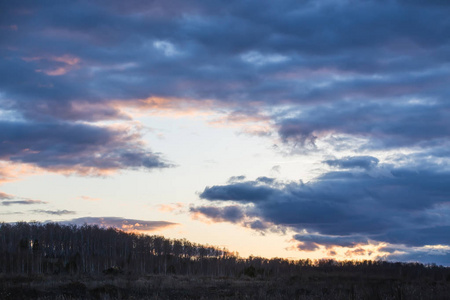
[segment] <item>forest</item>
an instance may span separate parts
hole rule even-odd
[[[328,259],[314,260],[291,260],[276,258],[240,257],[235,253],[217,247],[193,243],[185,239],[170,239],[160,236],[129,233],[113,228],[104,228],[94,225],[77,226],[54,223],[33,223],[19,222],[14,224],[0,223],[0,299],[294,299],[448,299],[450,295],[450,268],[443,266],[381,261],[337,261]]]

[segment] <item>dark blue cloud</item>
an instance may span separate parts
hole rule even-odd
[[[379,250],[389,253],[379,258],[387,260],[394,261],[398,261],[419,262],[429,264],[434,264],[448,266],[450,265],[450,254],[447,249],[443,248],[408,248],[400,249],[389,247],[385,247]]]
[[[242,175],[238,175],[240,176],[233,176],[228,179],[228,183],[236,182],[245,180],[246,178],[246,176]]]
[[[253,181],[241,182],[238,190],[235,184],[207,187],[201,197],[208,200],[236,201],[252,205],[241,206],[245,216],[249,218],[256,218],[265,223],[293,229],[300,233],[293,237],[302,243],[298,247],[311,250],[321,245],[355,246],[371,241],[384,242],[392,244],[420,247],[427,245],[450,245],[448,236],[450,211],[450,174],[448,170],[442,170],[439,165],[418,166],[408,168],[383,165],[379,166],[374,165],[367,169],[363,167],[357,172],[338,171],[326,173],[307,183],[300,182],[257,184]],[[352,159],[336,160],[337,161],[352,162],[351,167],[356,166],[361,167],[360,162],[353,164]],[[375,158],[369,158],[370,162],[379,161]],[[212,205],[207,209],[212,209],[216,205]],[[222,222],[227,218],[222,216]],[[227,220],[234,223],[237,220]],[[264,186],[266,191],[262,192]]]
[[[75,3],[11,3],[5,7],[5,25],[15,23],[19,29],[14,33],[4,29],[7,34],[1,45],[8,58],[2,63],[15,65],[13,74],[3,86],[17,101],[34,104],[39,101],[35,94],[45,95],[40,101],[52,101],[70,116],[71,106],[64,107],[64,102],[83,101],[105,102],[111,98],[134,99],[156,95],[238,102],[241,106],[248,102],[283,103],[306,103],[365,98],[373,99],[403,96],[408,97],[425,96],[435,98],[449,90],[444,81],[449,72],[441,67],[448,57],[446,49],[449,39],[445,33],[449,28],[446,18],[449,8],[444,6],[424,5],[395,1],[388,4],[372,1],[357,3],[346,1],[309,2],[282,1],[275,4],[268,1],[235,2],[224,5],[220,2],[193,2],[181,4],[176,0],[164,5],[153,3],[132,3],[125,9],[119,0],[110,3],[79,1]],[[51,59],[68,53],[81,59],[78,67],[63,76],[52,76],[34,71],[66,67],[63,63]],[[173,56],[155,46],[159,40],[174,48]],[[19,62],[22,58],[37,56],[45,59]],[[18,109],[32,114],[34,110],[20,104]],[[87,112],[77,118],[92,118]],[[20,11],[28,11],[29,15],[22,15]],[[118,112],[110,111],[105,117]],[[5,64],[3,70],[11,70]]]
[[[207,206],[192,207],[190,210],[191,213],[198,213],[218,222],[225,221],[236,223],[243,221],[244,217],[243,209],[239,206],[234,205],[234,206],[219,207]]]
[[[360,244],[364,244],[368,242],[368,238],[363,236],[331,236],[315,234],[294,234],[294,239],[300,242],[298,246],[299,250],[313,251],[319,248],[320,244],[328,247],[337,245],[345,247],[354,247]]]
[[[450,7],[441,1],[366,1],[362,2],[346,1],[241,1],[225,3],[217,1],[167,1],[163,3],[135,1],[98,1],[9,1],[1,4],[0,27],[2,38],[0,42],[0,108],[28,121],[41,122],[66,122],[129,119],[119,108],[131,106],[159,108],[139,101],[151,97],[167,97],[174,107],[187,98],[190,104],[200,108],[207,99],[221,109],[244,112],[249,115],[257,115],[263,109],[274,122],[274,128],[284,142],[309,143],[330,132],[368,138],[368,148],[425,146],[448,139],[450,124],[447,96],[450,92],[448,81],[449,75],[450,43],[448,18]],[[290,109],[280,111],[286,104]],[[147,164],[158,166],[154,161]]]
[[[252,229],[264,235],[266,232],[281,233],[285,233],[286,229],[282,226],[277,226],[257,218],[257,214],[252,213],[248,207],[243,207],[239,205],[215,206],[203,205],[205,206],[194,206],[190,208],[190,213],[196,218],[200,216],[215,222],[228,222]]]
[[[263,177],[259,177],[255,180],[258,182],[264,183],[267,184],[271,185],[270,184],[275,183],[275,178],[265,177],[267,176],[261,176]]]
[[[261,185],[255,182],[246,182],[242,183],[232,183],[228,185],[224,186],[218,186],[206,187],[204,191],[200,194],[200,198],[210,200],[230,200],[242,202],[258,202],[267,200],[274,191],[271,187],[268,187],[264,185]]]
[[[334,159],[326,160],[323,162],[330,166],[344,169],[361,168],[367,170],[369,170],[373,168],[377,165],[379,161],[377,158],[370,156],[356,156],[352,157],[346,157],[339,159]]]
[[[31,205],[40,204],[44,204],[48,203],[40,200],[23,199],[21,200],[10,200],[4,201],[6,200],[1,201],[0,204],[4,206],[8,206],[17,204],[22,205]]]
[[[16,162],[33,164],[42,168],[57,170],[65,170],[83,173],[93,173],[110,170],[123,169],[145,169],[170,167],[170,165],[162,160],[159,155],[151,152],[142,146],[139,135],[128,131],[92,125],[63,122],[45,123],[5,121],[0,121],[0,142],[2,146],[0,150],[0,159]]]
[[[297,113],[296,117],[285,118],[281,116],[279,123],[279,133],[283,140],[303,143],[313,143],[318,136],[333,133],[349,134],[354,136],[372,139],[371,143],[365,147],[370,148],[388,148],[410,146],[428,146],[437,141],[446,140],[450,133],[450,128],[448,112],[449,108],[448,103],[415,103],[398,101],[397,103],[383,103],[371,102],[367,103],[345,102],[337,102],[331,105],[312,107]],[[294,113],[290,110],[289,114]]]

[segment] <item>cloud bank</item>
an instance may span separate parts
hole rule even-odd
[[[440,165],[408,167],[397,167],[390,165],[377,165],[378,158],[362,156],[326,161],[327,164],[344,169],[327,172],[309,182],[247,181],[207,187],[199,196],[211,204],[192,208],[190,212],[200,214],[216,222],[229,222],[246,226],[248,219],[256,220],[262,223],[287,228],[298,233],[292,237],[299,242],[298,246],[300,250],[315,250],[322,246],[356,247],[370,243],[384,243],[392,245],[392,254],[396,249],[408,247],[413,248],[429,246],[450,245],[449,235],[450,229],[450,169],[442,170]],[[352,171],[344,170],[356,168]]]
[[[250,118],[264,111],[272,121],[272,129],[284,142],[309,143],[326,134],[347,134],[365,137],[372,140],[368,147],[391,147],[429,145],[447,137],[449,125],[447,96],[450,92],[448,84],[450,39],[446,33],[450,30],[447,18],[450,12],[450,6],[441,1],[390,1],[386,3],[375,1],[281,1],[254,1],[222,3],[217,1],[180,3],[174,0],[165,5],[149,2],[132,1],[125,7],[121,1],[79,1],[72,3],[23,1],[3,3],[1,27],[2,32],[0,70],[0,109],[33,124],[37,122],[89,122],[92,127],[96,121],[113,120],[123,121],[130,117],[122,109],[137,107],[154,111],[168,107],[187,107],[225,109],[229,112],[244,111]],[[149,164],[144,157],[141,164],[158,168],[165,165],[155,158]],[[127,151],[130,144],[121,145],[114,150]],[[74,130],[87,130],[72,123]]]

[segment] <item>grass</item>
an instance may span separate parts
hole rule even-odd
[[[267,279],[242,276],[238,278],[216,277],[159,275],[143,276],[120,275],[112,276],[37,276],[27,277],[1,276],[0,299],[9,300],[15,299],[62,300],[96,299],[101,300],[126,299],[170,300],[175,299],[303,299],[327,299],[334,300],[343,299],[347,300],[362,299],[386,300],[391,299],[448,299],[450,292],[450,283],[443,280],[404,280],[374,276],[356,276],[352,274],[342,274],[316,273],[312,272],[307,274],[300,274],[293,276],[284,276]]]

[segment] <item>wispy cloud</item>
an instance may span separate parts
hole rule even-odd
[[[134,231],[141,232],[151,232],[161,230],[170,227],[179,225],[178,223],[174,223],[165,221],[149,221],[145,220],[129,219],[118,217],[83,217],[79,218],[68,220],[61,223],[69,224],[82,225],[86,224],[91,225],[97,225],[105,227],[114,227],[125,231],[134,232]]]
[[[163,204],[161,204],[157,205],[159,211],[163,212],[178,213],[182,213],[184,210],[186,205],[184,203],[178,202],[177,203]]]
[[[0,200],[8,200],[14,198],[14,196],[12,195],[1,192],[0,193]]]
[[[41,214],[58,215],[58,216],[65,215],[69,215],[76,214],[76,212],[75,211],[63,210],[33,210],[34,213]]]
[[[4,200],[0,202],[2,206],[19,205],[28,205],[41,204],[45,204],[49,203],[44,201],[38,200],[25,199],[23,200]]]
[[[24,205],[43,204],[47,204],[48,202],[43,201],[39,200],[35,200],[21,197],[17,197],[17,196],[0,192],[0,205],[6,206],[15,205],[15,204],[20,205]]]
[[[377,165],[379,161],[376,157],[368,156],[356,156],[352,157],[344,157],[340,159],[330,159],[323,161],[328,165],[334,167],[345,169],[360,168],[367,170],[369,170],[373,168]]]

